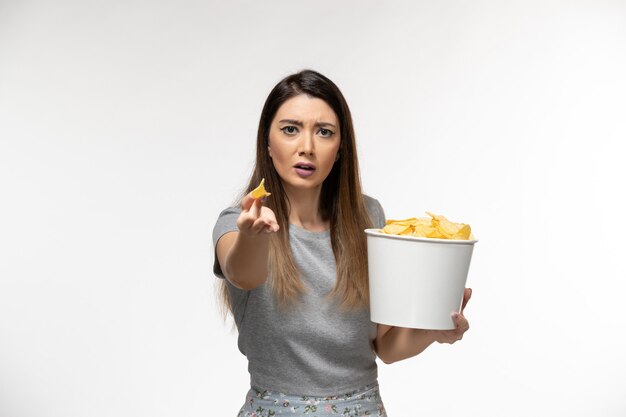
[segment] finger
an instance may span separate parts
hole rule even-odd
[[[267,220],[262,218],[260,218],[255,220],[251,228],[251,230],[255,233],[259,233],[264,232],[267,228],[271,226]]]
[[[249,210],[251,217],[256,220],[260,217],[262,203],[261,201],[257,199],[252,199],[254,200]]]
[[[246,212],[246,211],[250,210],[251,206],[254,204],[255,200],[249,193],[242,199],[241,205],[242,211]]]
[[[453,313],[453,319],[455,323],[456,329],[455,329],[457,333],[458,333],[462,336],[468,329],[469,331],[469,323],[467,319],[461,314],[457,313]]]
[[[472,293],[472,289],[470,288],[466,288],[464,291],[464,295],[461,309],[461,313],[463,311],[471,297]]]
[[[277,232],[280,228],[278,224],[274,221],[270,221],[267,226],[266,228],[266,232],[268,233]]]
[[[244,211],[237,221],[237,225],[240,230],[243,231],[249,231],[252,227],[254,223],[255,219],[248,213]]]
[[[444,331],[441,331],[441,333],[437,340],[439,342],[437,343],[446,344],[453,344],[457,339],[458,341],[458,337],[455,330],[448,330]]]

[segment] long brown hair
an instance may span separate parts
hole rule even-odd
[[[265,204],[274,211],[280,230],[271,237],[269,253],[269,270],[268,283],[280,307],[287,307],[306,290],[295,265],[289,242],[289,219],[290,205],[280,178],[273,165],[268,150],[270,126],[279,107],[290,98],[302,94],[324,100],[334,111],[339,121],[341,142],[338,154],[339,158],[322,185],[319,210],[324,220],[331,220],[330,238],[336,262],[337,277],[335,286],[328,296],[336,299],[343,310],[353,310],[369,305],[368,272],[366,238],[363,231],[373,224],[366,207],[361,188],[355,137],[351,114],[345,99],[339,89],[330,79],[312,70],[303,70],[280,81],[272,90],[266,100],[261,114],[257,136],[256,162],[249,183],[242,196],[250,192],[265,178],[265,186],[271,193]],[[232,307],[225,280],[220,280],[220,298],[224,307],[232,313]]]

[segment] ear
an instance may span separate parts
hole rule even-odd
[[[336,157],[335,162],[337,162],[340,158],[341,153],[342,152],[338,151]]]
[[[270,146],[267,147],[270,158],[272,158],[273,154],[272,156],[272,151]]]

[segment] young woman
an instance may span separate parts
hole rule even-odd
[[[456,330],[433,331],[395,327],[372,323],[369,319],[369,296],[365,228],[384,227],[385,217],[379,201],[362,194],[351,114],[343,95],[332,81],[317,72],[305,70],[285,78],[276,85],[266,100],[259,123],[255,167],[245,195],[238,206],[226,209],[220,214],[212,233],[216,252],[214,271],[221,280],[222,300],[232,314],[239,332],[238,347],[248,360],[251,386],[239,416],[307,415],[386,416],[378,388],[376,356],[388,364],[417,355],[434,342],[455,343],[470,326],[462,314],[455,315]],[[264,200],[254,199],[250,193],[263,180],[270,195]],[[463,308],[471,296],[471,290],[466,289]]]

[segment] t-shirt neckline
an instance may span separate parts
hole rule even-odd
[[[290,233],[294,233],[296,235],[306,237],[321,238],[325,238],[330,236],[330,229],[325,230],[317,232],[318,231],[310,231],[294,224],[289,223],[289,227]]]

